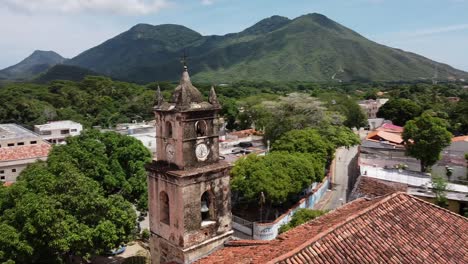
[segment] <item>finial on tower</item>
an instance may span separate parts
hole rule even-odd
[[[159,84],[158,83],[157,88],[155,99],[155,102],[154,102],[156,106],[161,106],[164,101],[164,99],[161,92]]]
[[[183,66],[185,72],[186,70],[187,72],[188,67],[187,66],[187,62],[188,56],[186,50],[187,49],[184,49],[183,54],[181,58],[181,62]]]
[[[212,84],[209,96],[209,98],[208,102],[214,106],[217,107],[221,106],[220,105],[218,100],[217,97],[214,86]]]

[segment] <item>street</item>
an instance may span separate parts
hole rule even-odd
[[[348,185],[348,166],[353,157],[355,156],[359,147],[355,146],[348,149],[344,148],[339,148],[336,153],[335,162],[335,169],[334,178],[332,179],[333,187],[331,191],[321,199],[326,199],[320,209],[323,210],[332,210],[337,208],[341,206],[346,203],[346,196]]]

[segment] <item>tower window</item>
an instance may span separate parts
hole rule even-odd
[[[205,120],[200,120],[202,121],[197,121],[195,124],[196,133],[197,137],[202,137],[207,136],[207,125]]]
[[[162,191],[161,191],[159,196],[160,208],[160,222],[170,225],[170,215],[169,202],[169,198],[166,192]]]
[[[172,125],[168,120],[166,123],[166,137],[168,138],[172,138],[173,134]]]
[[[200,208],[202,222],[201,223],[202,226],[214,223],[214,206],[212,197],[211,192],[208,191],[204,192],[201,198],[201,210]]]

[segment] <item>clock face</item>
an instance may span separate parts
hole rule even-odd
[[[166,147],[166,157],[168,161],[173,161],[175,153],[175,151],[173,145],[169,144],[167,144]]]
[[[195,153],[198,160],[202,161],[206,160],[209,154],[209,150],[206,144],[202,143],[196,146]]]

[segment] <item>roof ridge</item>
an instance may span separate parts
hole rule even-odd
[[[414,199],[429,205],[432,207],[436,207],[434,208],[445,211],[446,213],[450,213],[452,215],[457,216],[457,217],[462,219],[468,221],[468,218],[463,216],[463,215],[458,214],[451,211],[447,209],[430,202],[424,200],[415,196],[405,193],[407,195],[413,199]]]
[[[359,201],[366,200],[374,200],[381,199],[370,206],[359,211],[342,221],[332,226],[326,230],[319,233],[310,239],[300,245],[294,249],[285,254],[283,254],[267,262],[267,264],[271,264],[276,263],[287,258],[295,255],[314,242],[319,240],[325,236],[334,232],[338,228],[363,215],[376,208],[376,207],[393,198],[401,195],[408,196],[412,196],[408,194],[403,192],[398,192],[387,195],[387,197],[383,196],[376,198],[371,199],[365,198],[361,198],[353,201],[349,204]],[[336,212],[343,209],[342,207],[331,212]],[[315,221],[314,219],[308,223]]]

